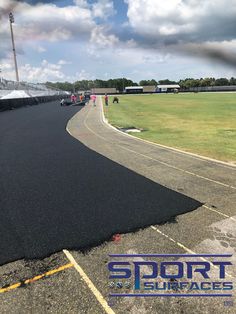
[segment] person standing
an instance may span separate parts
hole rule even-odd
[[[105,105],[108,106],[108,100],[109,102],[108,97],[108,95],[106,93],[104,98],[105,100]]]
[[[91,94],[91,99],[93,103],[93,106],[96,106],[96,96],[94,93],[92,96]]]
[[[72,94],[71,97],[71,102],[72,104],[76,104],[77,100],[77,96],[74,94]]]

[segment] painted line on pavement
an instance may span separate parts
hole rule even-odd
[[[87,120],[90,112],[91,112],[91,106],[89,111],[88,109],[88,111],[84,121],[84,124],[90,132],[91,132],[96,136],[106,141],[110,142],[109,140],[93,131],[87,124]],[[205,205],[203,205],[203,207],[213,212],[215,212],[222,216],[227,217],[225,218],[230,218],[231,220],[236,221],[236,219],[225,214],[219,211],[209,207]],[[118,144],[115,144],[118,146],[124,149],[125,150],[130,151],[143,156],[149,159],[156,160],[151,157],[148,156],[134,151],[122,146]],[[214,180],[203,177],[206,179],[215,183],[217,183],[223,185],[227,187],[231,187],[231,186],[225,184]],[[185,170],[181,169],[182,171],[186,172]],[[200,176],[195,174],[196,177]],[[232,188],[236,189],[236,187],[232,187]],[[172,167],[174,167],[173,165]]]
[[[107,314],[115,314],[115,313],[108,304],[104,297],[102,295],[98,290],[90,279],[81,267],[76,261],[72,255],[68,250],[63,250],[64,253],[69,260],[74,266],[74,267],[78,272],[82,278],[96,298],[103,308]]]
[[[41,279],[55,274],[65,270],[74,266],[72,263],[68,263],[68,264],[61,266],[55,269],[49,271],[43,274],[38,275],[30,279],[24,280],[26,281],[16,283],[6,287],[0,289],[0,293],[4,293],[15,289],[37,281]]]
[[[169,236],[164,233],[156,227],[152,225],[151,227],[152,229],[166,238],[170,241],[174,243],[181,248],[190,254],[196,255],[199,253],[196,253],[181,243],[175,240]],[[208,262],[212,265],[211,266],[217,269],[220,269],[210,261],[206,259],[203,257],[198,257],[202,260],[206,262]],[[233,276],[226,272],[225,273],[226,275],[232,278],[234,278]]]
[[[213,208],[209,207],[205,205],[203,205],[201,206],[207,209],[220,215],[226,217],[224,218],[228,218],[236,222],[236,219],[235,218],[221,212]]]
[[[143,157],[157,162],[168,167],[179,171],[208,181],[222,186],[236,190],[236,187],[223,183],[219,181],[208,178],[189,171],[183,169],[169,164],[165,162],[161,161],[157,159],[144,154],[138,152],[123,146],[124,145],[116,144],[119,147],[125,150],[135,154]],[[92,107],[90,107],[84,121],[84,124],[87,128],[90,131],[95,135],[100,138],[108,142],[113,144],[111,141],[95,132],[87,125],[87,120]]]
[[[91,107],[89,108],[88,109],[84,120],[84,124],[86,128],[96,136],[110,143],[110,141],[104,137],[93,131],[87,124],[87,120],[92,107]],[[236,219],[226,214],[222,213],[222,212],[212,208],[205,205],[201,206],[207,209],[220,215],[230,219],[234,221],[236,221]],[[118,144],[115,144],[126,150],[130,150],[129,149]],[[67,128],[67,132],[72,136],[73,136],[70,132],[69,128]],[[150,156],[142,155],[147,158],[154,159],[150,157],[148,157]],[[220,184],[224,185],[225,184],[220,182]],[[113,126],[110,127],[114,128]],[[213,182],[215,182],[214,179]],[[136,153],[138,152],[133,152]],[[98,108],[97,106],[96,108]],[[211,180],[210,178],[209,180]]]

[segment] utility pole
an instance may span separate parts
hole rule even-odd
[[[16,81],[19,82],[19,78],[18,69],[17,62],[16,53],[14,39],[13,29],[12,25],[14,22],[14,17],[12,12],[10,12],[9,15],[10,28],[11,32],[12,46],[14,59],[15,69],[16,77]]]

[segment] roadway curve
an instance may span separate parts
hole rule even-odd
[[[0,250],[0,265],[23,258],[42,258],[60,250],[64,248],[70,248],[84,249],[98,244],[110,238],[112,234],[132,231],[142,227],[166,221],[172,217],[199,207],[200,203],[192,199],[158,184],[122,166],[91,150],[68,134],[65,129],[67,122],[80,108],[76,107],[61,107],[55,102],[1,113],[0,118]]]

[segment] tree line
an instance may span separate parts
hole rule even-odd
[[[181,88],[186,89],[197,87],[222,86],[236,85],[236,78],[233,77],[229,79],[225,78],[203,78],[197,79],[191,78],[187,78],[183,80],[175,81],[168,80],[168,79],[156,81],[155,79],[147,80],[142,80],[138,83],[126,78],[121,78],[105,80],[98,79],[94,80],[83,80],[77,81],[73,83],[69,82],[46,82],[46,86],[50,88],[54,88],[71,92],[81,91],[84,90],[84,91],[89,90],[93,88],[115,88],[122,93],[125,87],[132,86],[139,86],[160,85],[179,84]]]

